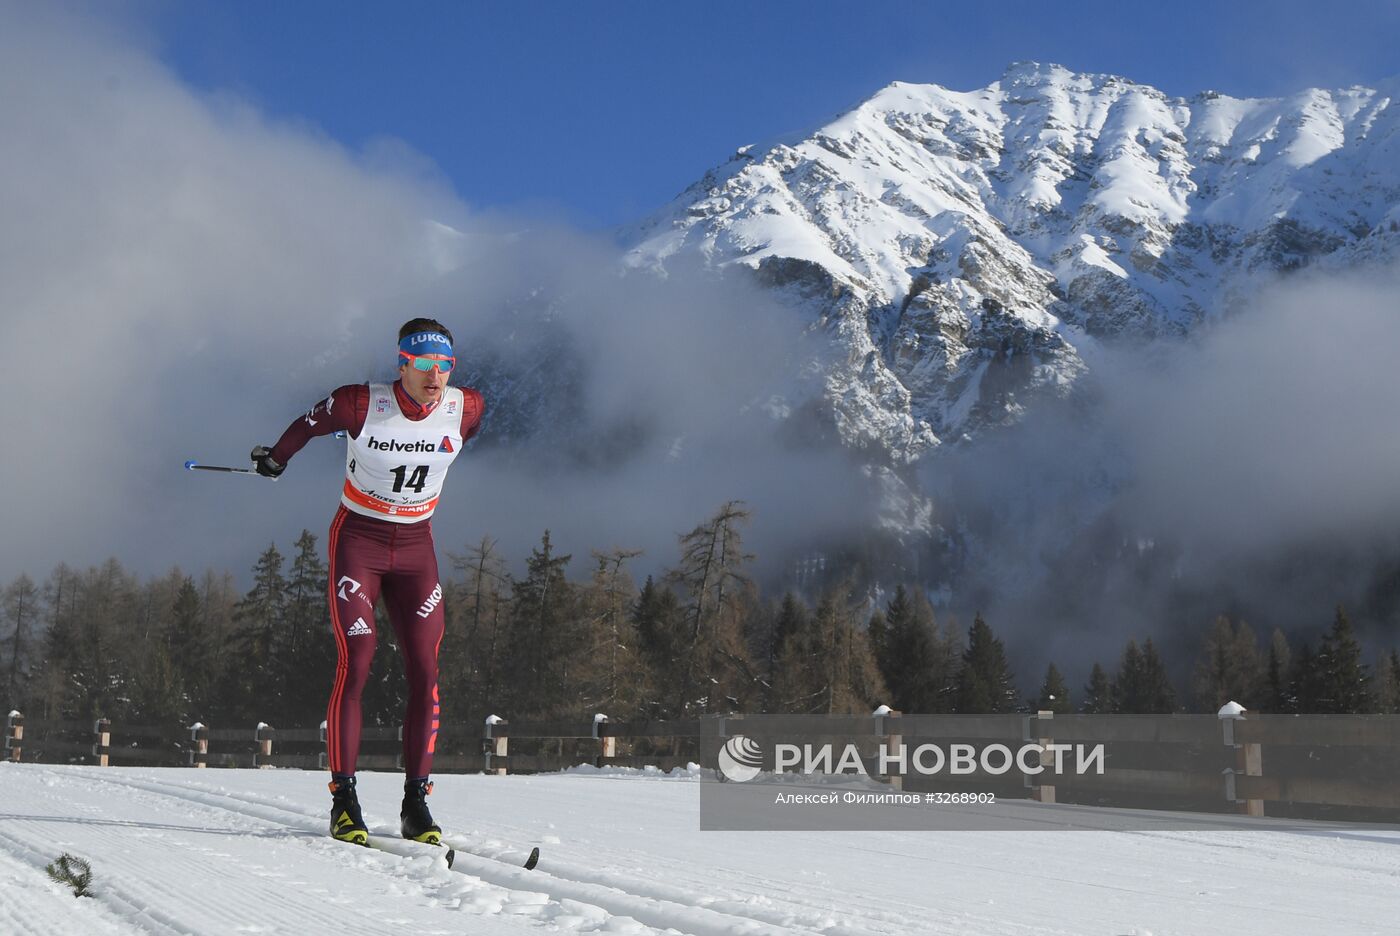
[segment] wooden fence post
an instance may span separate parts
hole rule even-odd
[[[8,759],[12,762],[20,762],[21,758],[24,727],[24,716],[17,710],[13,710],[8,713],[7,722],[7,729],[5,746],[9,752]]]
[[[484,773],[505,776],[508,768],[508,722],[493,714],[486,718],[485,723],[483,747],[484,755]]]
[[[259,722],[255,732],[255,739],[258,743],[258,748],[254,755],[254,767],[259,768],[269,768],[273,767],[272,761],[274,728],[263,722]]]
[[[189,765],[196,768],[207,768],[209,737],[209,729],[203,723],[197,722],[189,727],[190,735],[193,747],[189,752]]]
[[[1264,801],[1259,799],[1240,800],[1236,794],[1237,776],[1262,776],[1262,746],[1258,743],[1235,743],[1235,728],[1236,722],[1245,720],[1247,709],[1235,702],[1230,700],[1217,713],[1221,721],[1224,744],[1235,751],[1235,768],[1224,768],[1223,773],[1225,780],[1225,798],[1236,805],[1239,813],[1251,816],[1264,816]]]
[[[93,755],[97,761],[97,765],[103,767],[109,766],[110,750],[110,719],[102,718],[95,722],[93,730],[94,739],[93,750]]]
[[[599,749],[595,766],[601,768],[616,756],[616,737],[605,733],[606,729],[602,727],[609,721],[608,716],[601,713],[595,713],[593,720],[593,737],[599,741]]]
[[[1032,781],[1032,800],[1044,803],[1056,803],[1055,785]],[[1039,756],[1039,764],[1042,769],[1053,764],[1055,759],[1048,749],[1050,745],[1054,743],[1053,737],[1037,737],[1036,742],[1041,748]],[[1049,735],[1049,727],[1044,723],[1053,720],[1054,713],[1050,710],[1038,710],[1036,714],[1037,735]]]
[[[882,756],[893,760],[903,743],[901,734],[886,734],[886,719],[890,717],[898,718],[902,713],[885,705],[880,705],[873,713],[877,721],[875,731],[876,737],[883,739],[877,746],[877,758]],[[882,766],[879,773],[894,790],[903,790],[903,775],[888,776]]]

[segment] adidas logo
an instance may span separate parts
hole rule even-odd
[[[362,617],[359,617],[346,632],[346,636],[351,636],[368,635],[373,633]]]

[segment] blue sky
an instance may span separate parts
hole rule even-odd
[[[625,222],[658,207],[741,144],[819,123],[893,80],[937,83],[962,90],[992,83],[1012,60],[1056,61],[1076,70],[1116,73],[1182,96],[1209,88],[1240,96],[1275,95],[1307,87],[1368,83],[1400,73],[1400,2],[1073,3],[964,3],[704,2],[420,2],[395,5],[333,2],[247,3],[196,1],[151,7],[146,26],[154,31],[161,58],[195,87],[245,95],[273,117],[309,123],[356,150],[383,136],[401,139],[434,162],[468,205],[547,213],[593,229]]]

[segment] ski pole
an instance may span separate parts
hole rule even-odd
[[[208,465],[199,464],[196,460],[187,460],[184,464],[185,470],[199,470],[216,471],[229,473],[258,474],[255,469]],[[334,433],[334,438],[343,439],[346,435],[345,430],[339,430]]]
[[[193,460],[189,460],[184,463],[186,470],[200,470],[250,474],[261,477],[255,469],[208,465],[200,464]]]

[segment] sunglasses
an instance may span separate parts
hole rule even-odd
[[[406,352],[400,351],[400,365],[411,364],[415,370],[426,372],[431,372],[436,368],[443,373],[450,373],[455,364],[455,356],[444,359],[413,355]]]

